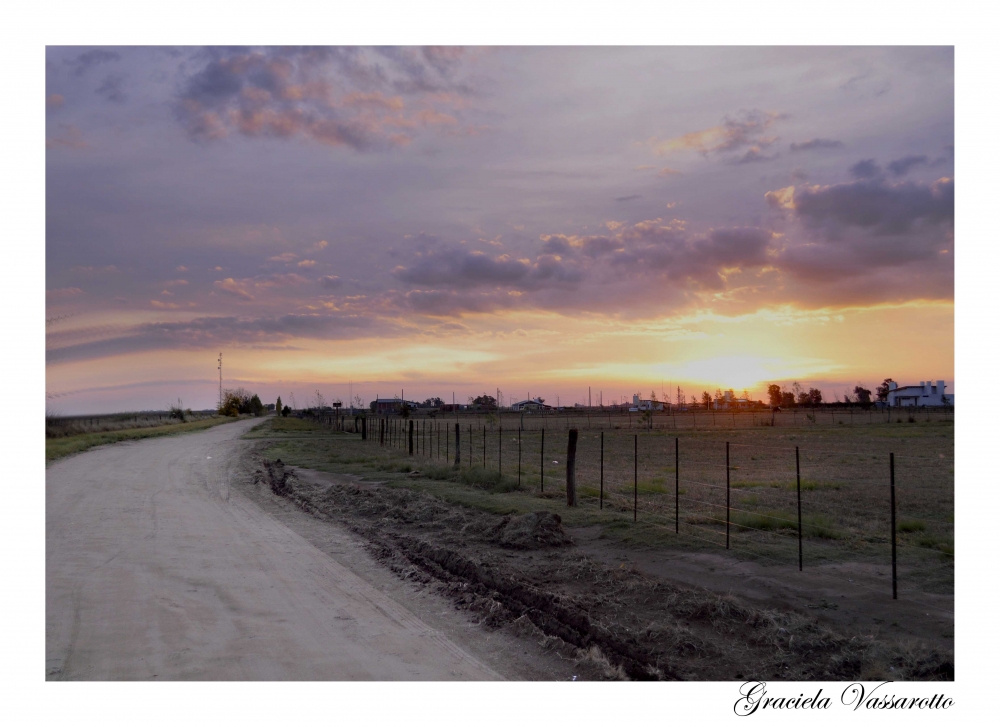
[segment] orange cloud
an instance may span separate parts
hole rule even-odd
[[[72,297],[80,294],[83,292],[80,288],[73,287],[69,288],[54,289],[46,291],[47,297],[54,298],[61,298]]]
[[[736,117],[725,117],[720,125],[684,134],[680,136],[664,140],[653,138],[647,142],[659,156],[676,151],[696,151],[706,155],[711,152],[729,151],[745,146],[756,145],[758,149],[771,145],[777,140],[777,136],[763,136],[762,132],[770,127],[777,121],[786,117],[785,113],[753,111],[742,112]]]
[[[773,206],[784,209],[795,209],[794,196],[795,190],[795,186],[791,186],[772,191],[765,192],[765,200]]]
[[[246,300],[254,300],[254,297],[247,290],[244,283],[235,281],[233,278],[227,278],[223,280],[214,282],[214,287],[221,292],[227,294]]]

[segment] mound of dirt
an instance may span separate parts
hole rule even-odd
[[[494,540],[502,547],[516,549],[533,549],[542,547],[571,545],[572,541],[562,528],[560,515],[545,511],[540,511],[516,516],[505,516],[498,525]]]
[[[285,471],[285,466],[280,458],[273,462],[265,459],[262,462],[267,475],[267,481],[270,486],[272,491],[276,494],[286,494],[289,490],[288,477],[290,473]]]

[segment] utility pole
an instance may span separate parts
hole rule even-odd
[[[592,404],[591,392],[591,388],[592,387],[588,386],[588,409],[591,408]]]
[[[222,354],[220,351],[218,359],[219,383],[219,402],[218,407],[221,411],[223,401],[222,398]]]

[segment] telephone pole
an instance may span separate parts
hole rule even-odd
[[[220,351],[218,359],[219,383],[219,398],[218,409],[222,408],[223,401],[222,394],[222,354]]]

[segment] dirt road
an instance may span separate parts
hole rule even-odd
[[[46,670],[47,679],[95,680],[208,679],[411,680],[498,679],[498,674],[378,590],[258,508],[228,484],[228,477],[243,445],[236,439],[256,422],[251,420],[218,427],[200,433],[110,446],[59,461],[48,469],[46,480]]]

